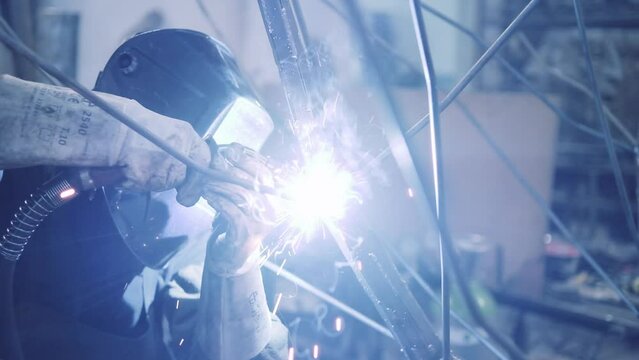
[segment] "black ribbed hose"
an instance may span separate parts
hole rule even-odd
[[[0,340],[0,359],[23,360],[23,355],[16,323],[13,296],[15,265],[28,241],[38,227],[50,213],[77,196],[78,192],[65,177],[58,177],[44,184],[42,188],[35,193],[30,195],[18,209],[14,215],[0,241],[0,283],[2,287],[0,294]]]

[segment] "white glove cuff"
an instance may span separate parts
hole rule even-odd
[[[105,112],[101,111],[100,113],[105,116],[103,121],[110,122],[114,122],[113,126],[117,129],[111,146],[108,147],[109,150],[108,155],[108,166],[116,166],[121,156],[126,138],[131,131],[128,127],[117,120]],[[113,98],[114,101],[109,101],[110,105],[114,107],[123,113],[127,114],[127,111],[132,103],[138,104],[133,100],[116,97],[114,95],[106,93],[96,92],[96,94],[105,99]]]
[[[246,360],[255,357],[264,349],[271,339],[271,326],[270,311],[267,304],[260,269],[254,267],[245,274],[232,277],[221,277],[205,272],[202,284],[202,297],[200,301],[198,315],[199,319],[196,334],[199,351],[204,354],[206,359],[219,360],[231,359]]]
[[[242,265],[238,268],[234,268],[226,267],[222,265],[215,263],[207,267],[210,272],[217,276],[227,278],[241,276],[256,268],[258,268],[262,258],[260,249],[256,249],[253,253],[250,254]]]

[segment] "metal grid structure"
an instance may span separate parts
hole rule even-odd
[[[604,140],[617,183],[618,190],[626,211],[629,210],[628,194],[620,178],[620,170],[616,151],[633,151],[634,146],[612,138],[609,125],[604,115],[602,101],[594,71],[587,38],[581,0],[573,0],[573,7],[588,72],[590,85],[594,98],[601,131],[579,123],[570,118],[503,58],[496,53],[522,25],[523,20],[535,10],[541,0],[531,0],[493,43],[488,46],[474,33],[426,4],[411,0],[416,34],[422,53],[422,65],[429,89],[429,98],[431,114],[420,120],[404,134],[397,125],[398,112],[397,106],[393,101],[378,65],[374,63],[371,40],[361,19],[361,13],[355,1],[347,3],[347,15],[340,13],[346,18],[351,20],[356,33],[373,69],[377,69],[376,88],[383,94],[391,120],[386,126],[390,147],[380,155],[380,158],[392,154],[399,164],[406,164],[401,169],[407,183],[415,189],[423,209],[430,209],[438,215],[440,236],[443,250],[441,256],[442,284],[446,283],[448,269],[453,270],[463,290],[465,281],[455,258],[455,251],[450,240],[445,219],[445,191],[441,177],[442,164],[440,151],[436,151],[433,172],[437,186],[436,197],[433,201],[427,197],[422,180],[416,171],[411,152],[407,144],[407,139],[415,136],[429,124],[431,130],[431,141],[435,149],[440,148],[439,112],[443,112],[455,101],[471,123],[520,184],[546,214],[564,236],[577,248],[588,263],[615,292],[633,314],[639,317],[639,311],[612,279],[568,229],[544,199],[534,188],[512,161],[462,103],[456,99],[490,60],[495,59],[524,84],[532,94],[539,98],[563,121],[586,133]],[[428,11],[471,37],[476,44],[485,49],[483,54],[438,105],[434,100],[436,88],[434,84],[435,73],[429,53],[429,48],[421,10]],[[13,38],[10,28],[3,22],[2,40],[12,48],[36,63],[54,77],[93,101],[100,107],[182,161],[198,170],[211,176],[218,175],[208,170],[195,166],[168,145],[135,126],[135,122],[111,108],[78,84],[73,82],[28,51]],[[477,311],[473,311],[474,320],[488,332],[509,354],[512,359],[525,357],[504,338],[492,329]],[[445,359],[450,358],[449,327],[449,294],[444,290],[442,294],[443,342],[442,355]],[[451,315],[469,329],[499,358],[507,357],[457,315]],[[396,254],[397,261],[407,268],[414,279],[435,299],[435,294],[421,278]],[[283,0],[263,1],[272,5],[283,6],[288,3],[289,9],[294,9],[294,4]],[[470,293],[465,291],[465,299],[472,310],[474,302]],[[631,216],[628,224],[636,238],[636,225]],[[321,0],[337,12],[341,11],[326,0]],[[300,24],[303,20],[298,10],[296,21]],[[291,276],[292,281],[302,281]]]
[[[509,170],[518,182],[537,204],[566,239],[577,248],[586,261],[617,295],[635,316],[639,316],[637,309],[620,287],[616,284],[582,244],[575,237],[542,196],[530,183],[502,148],[497,144],[465,105],[456,99],[490,60],[496,59],[534,95],[558,115],[559,119],[587,134],[604,139],[615,177],[618,193],[623,204],[628,226],[636,239],[637,231],[632,215],[628,194],[622,179],[616,148],[626,151],[634,150],[632,145],[613,139],[608,122],[604,114],[601,96],[595,76],[587,38],[581,0],[573,0],[573,7],[588,72],[590,85],[602,131],[591,128],[572,119],[553,103],[506,60],[497,54],[502,47],[520,28],[525,20],[539,4],[540,0],[531,0],[519,13],[493,43],[488,46],[472,31],[443,14],[424,2],[408,1],[411,7],[429,98],[431,113],[421,119],[403,134],[397,123],[384,125],[390,146],[380,154],[379,159],[391,154],[395,157],[407,184],[418,192],[417,197],[422,208],[428,208],[437,214],[442,252],[440,257],[442,282],[441,303],[442,307],[443,345],[442,355],[444,359],[450,358],[450,315],[447,270],[453,270],[476,323],[485,329],[498,344],[508,352],[510,358],[520,359],[526,357],[511,341],[492,328],[479,312],[469,290],[463,273],[459,268],[445,218],[445,191],[443,187],[441,148],[439,124],[439,113],[456,101],[466,118]],[[421,10],[427,11],[469,36],[484,52],[475,63],[438,104],[434,99],[437,90],[434,85],[435,73],[432,64],[425,26]],[[355,2],[348,2],[346,6],[348,14],[341,13],[339,8],[327,0],[321,0],[343,18],[350,21],[364,53],[375,73],[373,84],[382,95],[390,118],[396,121],[400,117],[398,109],[391,96],[388,84],[381,71],[372,47],[374,42],[385,50],[392,48],[379,39],[369,36],[361,19],[362,15]],[[406,140],[415,136],[426,126],[430,126],[435,192],[435,199],[428,199]],[[424,289],[428,287],[414,270],[408,269],[411,275]],[[483,342],[499,359],[505,356],[488,343]],[[396,260],[407,266],[401,257],[395,252]],[[401,55],[391,52],[392,56],[401,60]]]

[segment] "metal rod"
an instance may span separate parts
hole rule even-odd
[[[535,190],[528,184],[523,176],[505,154],[483,129],[467,109],[464,106],[462,109],[467,117],[470,116],[469,120],[477,127],[481,134],[510,170],[524,188],[535,198],[542,208],[557,226],[567,231],[567,228],[550,208],[539,194],[535,195]],[[603,269],[599,266],[586,249],[581,246],[577,246],[580,251],[586,255],[585,257],[590,264],[614,290],[626,304],[633,313],[638,314],[634,306],[618,287],[612,282]],[[486,46],[484,42],[476,35],[472,31],[426,4],[422,3],[422,7],[433,14],[470,37],[480,46]],[[535,91],[532,92],[543,100],[545,99],[546,104],[555,107],[547,98],[532,86],[523,75],[499,55],[494,56],[526,85]],[[632,148],[624,144],[623,148],[633,151]],[[565,237],[575,241],[573,235]],[[557,107],[555,112],[562,113]],[[623,146],[619,143],[618,146]],[[539,203],[540,199],[542,203]]]
[[[427,195],[427,191],[422,178],[416,168],[413,155],[401,129],[399,120],[402,116],[401,112],[390,91],[389,85],[378,61],[378,57],[371,44],[367,32],[357,1],[344,2],[354,33],[362,51],[365,65],[371,69],[367,78],[380,95],[379,101],[385,111],[382,124],[391,150],[398,164],[403,177],[407,184],[413,188],[419,211],[425,218],[434,213]]]
[[[578,122],[571,118],[530,82],[526,77],[499,54],[495,54],[495,57],[502,66],[518,80],[535,96],[557,115],[559,119],[581,131],[594,137],[603,139],[605,135],[601,132]],[[469,37],[474,43],[486,50],[490,46],[471,30],[426,3],[421,2],[422,8]],[[418,71],[410,61],[400,54],[395,51],[385,40],[373,34],[368,37],[382,48],[395,59],[403,63],[413,70]],[[348,17],[332,3],[328,0],[319,0],[324,4],[332,11],[343,19],[348,21]],[[634,152],[634,147],[618,140],[614,139],[614,145],[623,150]],[[376,156],[376,162],[379,162],[391,154],[390,148],[386,148]]]
[[[373,232],[364,233],[365,240],[355,246],[350,246],[347,238],[354,239],[332,224],[325,224],[327,233],[331,234],[351,268],[357,280],[400,346],[403,354],[407,359],[424,360],[440,360],[442,356],[441,340],[436,334],[434,328],[402,277],[380,238]]]
[[[391,339],[394,339],[393,335],[387,328],[349,306],[327,293],[310,284],[292,273],[269,261],[266,261],[263,266],[270,271],[296,285],[322,300],[334,306],[370,328]]]
[[[363,271],[352,265],[353,270],[357,280],[401,347],[406,358],[413,359],[439,359],[441,350],[440,341],[431,327],[429,321],[390,261],[384,261],[386,254],[372,249],[357,258],[366,264]],[[314,108],[321,109],[318,105],[323,105],[325,93],[322,89],[324,79],[319,75],[321,69],[307,59],[308,52],[303,51],[303,33],[298,25],[304,21],[301,11],[295,12],[290,0],[258,0],[262,16],[289,105],[289,109],[296,122],[315,120],[312,116],[305,116],[300,119],[299,114],[308,113],[312,114]],[[341,231],[330,226],[326,228],[337,244],[344,257],[352,264],[355,250],[350,249]],[[401,136],[401,131],[396,132]]]
[[[571,118],[562,110],[556,105],[549,100],[549,98],[538,89],[519,71],[511,64],[499,54],[495,54],[495,59],[512,75],[519,81],[535,96],[553,111],[563,121],[581,131],[595,137],[603,139],[606,136],[601,132],[578,122]],[[473,42],[484,49],[489,48],[488,44],[472,31],[460,23],[447,16],[426,3],[421,3],[422,8],[469,37]],[[634,147],[618,140],[614,140],[615,146],[628,151],[633,151]]]
[[[614,148],[612,141],[612,136],[609,123],[605,118],[599,86],[595,75],[583,17],[583,10],[580,0],[573,0],[575,15],[583,52],[586,62],[588,75],[594,97],[597,116],[603,131],[607,151],[612,167],[618,193],[621,200],[628,228],[631,235],[638,244],[639,242],[639,234],[632,210],[628,194],[619,162],[618,156]]]
[[[437,98],[437,82],[425,24],[418,0],[409,0],[415,34],[420,52],[420,57],[426,86],[429,110],[431,115],[430,128],[431,154],[435,201],[435,209],[440,228],[447,228],[445,191],[442,150],[442,141],[439,105]],[[446,230],[439,233],[440,253],[441,297],[442,310],[441,314],[442,330],[443,360],[449,360],[451,355],[450,346],[450,288],[447,272],[447,259],[444,255],[444,246],[443,241],[448,241],[452,239],[443,239],[442,233],[450,233]]]
[[[34,64],[41,68],[63,84],[73,90],[128,127],[135,132],[166,152],[173,157],[187,166],[199,172],[217,180],[235,184],[250,189],[255,189],[255,184],[232,177],[220,171],[208,168],[197,163],[146,128],[129,116],[111,105],[93,92],[76,81],[67,76],[50,63],[42,59],[17,38],[15,38],[5,31],[0,31],[0,40],[13,51],[21,55]],[[263,192],[271,193],[275,193],[274,189],[262,186],[258,189]],[[9,27],[4,18],[0,16],[0,23],[4,27]]]
[[[515,359],[522,359],[526,356],[513,342],[495,329],[482,315],[470,289],[466,275],[459,266],[459,261],[451,238],[446,219],[444,195],[444,189],[441,146],[441,131],[438,105],[436,99],[436,91],[434,70],[432,66],[432,58],[428,46],[426,30],[418,0],[411,0],[411,10],[418,43],[427,86],[429,93],[429,106],[431,117],[430,125],[431,143],[431,148],[435,189],[435,211],[438,217],[441,251],[440,257],[444,260],[448,258],[454,271],[460,287],[462,295],[472,315],[479,324],[508,351],[511,357]],[[443,266],[442,269],[442,297],[443,309],[442,318],[450,316],[450,310],[446,303],[449,294],[444,291],[448,286],[444,286],[445,275]],[[449,318],[448,323],[444,322],[444,331],[449,327]],[[450,356],[445,351],[444,356]],[[444,333],[444,347],[446,341]],[[449,95],[455,93],[454,89]],[[459,87],[459,93],[463,87]],[[446,263],[442,260],[442,265]]]
[[[369,42],[356,2],[350,1],[345,3],[351,19],[351,23],[364,52],[364,58],[375,68],[369,77],[382,96],[382,103],[388,111],[388,115],[382,117],[385,130],[389,144],[389,149],[393,154],[406,182],[413,188],[419,209],[424,214],[435,213],[434,205],[429,201],[421,179],[416,169],[406,138],[400,129],[398,123],[401,113],[390,92],[388,84],[377,62],[377,57]],[[512,341],[498,332],[484,319],[473,298],[467,281],[456,260],[456,254],[452,246],[448,247],[449,242],[444,241],[445,249],[451,260],[450,264],[458,278],[461,292],[475,320],[501,344],[507,349],[512,358],[521,359],[526,358]],[[444,239],[451,237],[444,228],[439,229]]]
[[[516,307],[519,310],[527,313],[532,312],[563,323],[570,323],[589,328],[598,331],[603,331],[614,328],[616,332],[623,335],[626,339],[635,338],[639,335],[639,321],[632,316],[625,316],[625,312],[614,311],[615,307],[603,306],[602,307],[613,311],[592,310],[598,306],[587,302],[577,303],[571,299],[559,300],[550,298],[536,299],[506,291],[493,291],[494,298],[501,304],[512,307]]]
[[[294,15],[300,34],[300,38],[305,52],[307,52],[310,45],[310,41],[311,41],[307,26],[304,18],[302,9],[299,0],[290,0],[290,7],[293,11]]]
[[[476,129],[484,140],[507,167],[519,183],[540,207],[557,227],[563,236],[577,248],[584,258],[619,297],[632,312],[635,316],[639,317],[639,312],[635,306],[622,290],[616,285],[606,272],[597,262],[583,245],[575,239],[573,235],[552,209],[539,192],[527,181],[525,177],[513,162],[503,150],[491,137],[465,105],[461,101],[457,100],[460,109],[464,113],[465,117]]]
[[[488,62],[506,42],[518,29],[520,25],[535,8],[541,0],[531,0],[513,20],[509,25],[489,47],[486,51],[451,90],[442,101],[440,105],[442,111],[444,111],[475,77]],[[412,137],[414,133],[418,132],[426,126],[430,118],[430,114],[428,114],[407,130],[407,136]]]
[[[280,77],[291,116],[289,120],[289,125],[293,134],[297,134],[299,125],[314,118],[315,103],[313,104],[311,92],[315,92],[316,88],[309,88],[316,85],[310,82],[304,68],[306,64],[302,63],[306,57],[303,40],[298,25],[292,5],[289,0],[258,0],[259,7]]]
[[[533,57],[535,61],[544,67],[549,74],[553,76],[558,80],[578,91],[583,93],[592,99],[595,97],[591,89],[567,75],[560,69],[547,63],[535,48],[529,39],[524,33],[520,33],[518,39]],[[637,146],[637,139],[632,135],[628,129],[614,113],[604,104],[603,108],[607,119],[614,125],[630,144]]]
[[[443,306],[440,299],[435,292],[415,269],[409,265],[403,257],[392,247],[387,247],[396,259],[428,296],[440,306]],[[486,338],[482,335],[470,324],[458,315],[455,311],[451,310],[451,317],[467,330],[490,351],[497,357],[502,360],[507,360],[508,358],[501,350],[496,347]]]
[[[601,132],[578,122],[571,118],[538,89],[520,72],[506,60],[498,54],[493,55],[499,62],[503,66],[533,94],[557,115],[559,119],[581,131],[595,137],[604,139],[605,135]],[[479,46],[485,49],[489,49],[489,45],[485,42],[471,30],[432,7],[422,2],[421,5],[424,9],[469,37]],[[428,120],[430,114],[427,114],[410,128],[406,135],[411,138],[417,134],[421,129],[425,128],[426,124],[421,122]],[[619,148],[627,151],[634,152],[634,146],[625,143],[615,139],[613,142]],[[390,148],[385,148],[375,158],[376,163],[384,159],[391,154]],[[440,103],[441,112],[445,110],[443,100]],[[419,129],[414,129],[418,125],[422,127]],[[329,4],[327,0],[321,0],[325,3]],[[333,5],[329,7],[336,9]]]

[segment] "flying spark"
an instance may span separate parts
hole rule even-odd
[[[335,329],[337,332],[341,332],[343,329],[343,319],[340,317],[336,317],[335,322]]]
[[[278,309],[283,295],[283,293],[279,293],[277,297],[276,302],[273,309],[272,314],[275,315],[276,315]]]

